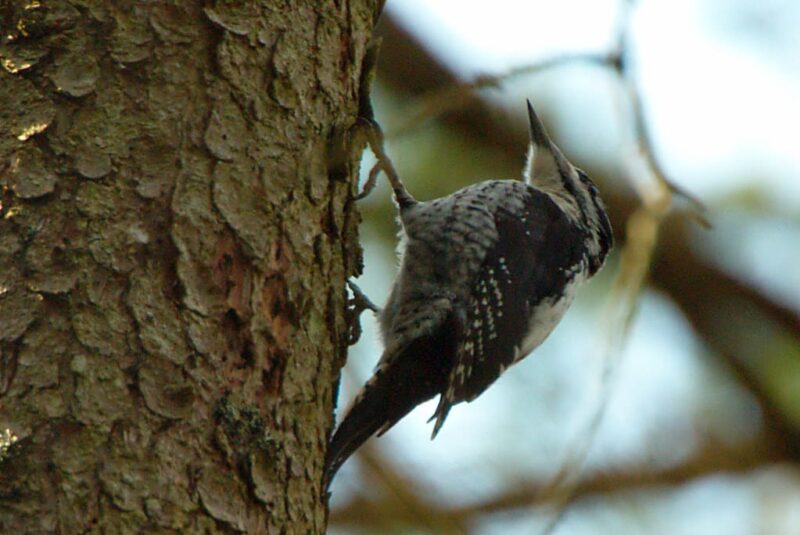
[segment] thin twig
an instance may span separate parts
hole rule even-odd
[[[543,71],[573,63],[584,63],[602,65],[613,65],[620,59],[614,54],[577,53],[561,55],[546,59],[536,63],[511,69],[504,73],[491,75],[487,74],[477,76],[471,81],[453,84],[437,90],[431,91],[417,99],[415,103],[405,115],[405,119],[386,135],[391,138],[407,135],[428,122],[437,118],[451,111],[461,109],[474,94],[485,89],[494,89],[513,79],[538,73]]]
[[[528,507],[533,503],[548,505],[540,500],[543,495],[543,483],[535,478],[476,502],[465,504],[443,504],[424,499],[415,493],[409,496],[407,489],[415,487],[412,480],[404,479],[390,461],[376,457],[375,449],[368,446],[356,455],[363,459],[382,481],[390,479],[395,481],[392,494],[381,494],[378,499],[372,491],[368,495],[357,494],[331,512],[331,525],[344,526],[351,525],[374,531],[387,526],[410,525],[422,518],[426,519],[425,526],[430,527],[450,522],[464,529],[485,519],[488,514],[511,513]],[[668,468],[655,467],[651,465],[631,466],[624,470],[597,472],[581,481],[574,497],[608,496],[618,492],[679,485],[721,472],[744,473],[786,460],[779,448],[766,438],[756,442],[735,446],[706,441],[688,458],[676,465]],[[394,490],[402,493],[404,506],[399,508]]]
[[[617,56],[620,60],[612,65],[624,82],[633,114],[635,144],[644,161],[644,171],[656,179],[653,188],[646,194],[640,190],[641,205],[631,216],[626,223],[626,241],[621,253],[620,268],[609,298],[610,313],[605,315],[609,320],[602,357],[604,365],[600,380],[600,391],[597,408],[578,439],[568,453],[566,460],[550,484],[545,495],[555,494],[555,513],[542,531],[542,535],[550,535],[559,523],[576,493],[586,459],[602,422],[609,403],[626,340],[631,329],[641,292],[651,265],[661,223],[670,210],[674,195],[680,195],[690,200],[698,220],[710,226],[703,216],[704,206],[696,199],[679,188],[667,178],[655,155],[655,149],[647,126],[638,86],[626,60],[630,55],[630,19],[634,2],[627,2],[622,9],[618,24]]]

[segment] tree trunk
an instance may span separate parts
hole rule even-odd
[[[0,4],[0,201],[0,437],[6,428],[20,439],[9,449],[0,448],[0,533],[323,533],[326,507],[319,498],[322,461],[332,417],[336,377],[347,351],[344,280],[361,269],[353,198],[361,147],[349,145],[347,132],[357,118],[361,64],[380,6],[379,0],[331,2],[155,2],[10,0]]]

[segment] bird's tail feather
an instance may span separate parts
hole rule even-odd
[[[404,379],[398,380],[398,374],[383,371],[379,369],[361,391],[332,437],[327,453],[324,473],[323,488],[327,490],[334,476],[345,461],[368,439],[375,434],[382,435],[420,403],[432,397],[435,392],[423,379],[407,382],[406,376],[400,375]]]
[[[381,435],[418,405],[430,399],[442,391],[448,378],[456,331],[447,320],[441,330],[446,336],[443,341],[439,334],[418,338],[402,351],[391,359],[381,358],[381,364],[373,376],[360,392],[334,434],[328,448],[324,471],[323,488],[326,492],[339,467],[373,434]]]
[[[324,489],[328,488],[332,479],[343,463],[369,438],[378,431],[385,432],[397,419],[389,423],[388,418],[389,399],[392,393],[387,391],[391,386],[385,375],[379,371],[372,378],[364,387],[354,402],[334,434],[329,445],[326,457],[324,476]]]

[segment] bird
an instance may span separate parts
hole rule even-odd
[[[359,392],[329,442],[323,473],[323,487],[326,491],[339,468],[369,437],[383,434],[418,405],[439,395],[431,438],[438,434],[453,404],[475,400],[510,367],[535,350],[554,329],[573,300],[577,286],[599,272],[614,244],[611,224],[597,188],[585,172],[571,164],[551,140],[528,99],[527,104],[530,139],[522,180],[487,180],[431,201],[417,201],[397,178],[390,175],[401,226],[398,254],[401,263],[385,306],[377,312],[384,350],[372,376]]]

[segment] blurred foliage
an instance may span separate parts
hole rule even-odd
[[[572,438],[573,444],[552,461],[552,474],[537,477],[526,466],[508,465],[519,457],[501,458],[519,436],[496,436],[494,449],[485,453],[486,464],[501,465],[504,481],[488,484],[475,474],[451,474],[431,465],[430,473],[410,473],[382,441],[370,442],[358,456],[359,477],[333,488],[332,533],[641,533],[661,529],[671,533],[784,533],[793,520],[800,521],[800,311],[724,262],[718,242],[725,240],[749,254],[739,228],[730,224],[738,212],[790,223],[797,232],[800,211],[775,206],[774,196],[755,184],[715,198],[710,218],[717,227],[709,232],[696,224],[705,218],[697,200],[671,183],[656,156],[635,79],[623,59],[631,55],[624,12],[620,19],[618,47],[607,55],[571,55],[544,61],[509,73],[518,85],[520,71],[529,74],[563,63],[601,64],[618,75],[630,100],[632,139],[638,150],[623,151],[619,169],[586,168],[597,180],[609,207],[619,245],[601,276],[584,290],[579,306],[605,299],[608,304],[588,321],[606,347],[584,357],[590,362],[603,354],[596,408],[587,411],[589,424]],[[381,31],[384,42],[374,98],[378,119],[389,134],[386,148],[409,190],[420,199],[439,197],[484,179],[520,177],[526,141],[524,122],[511,119],[495,93],[488,98],[485,89],[503,87],[504,76],[463,81],[390,17],[385,17]],[[662,436],[649,429],[649,449],[623,463],[591,458],[596,429],[613,394],[614,377],[644,290],[667,299],[684,324],[675,336],[693,340],[697,346],[690,357],[700,361],[689,399],[679,400],[690,408],[680,434]],[[390,193],[384,182],[360,206],[365,225],[379,237],[380,257],[392,254],[397,227]],[[470,502],[439,492],[460,483],[481,488]],[[521,400],[546,394],[527,390],[508,399]],[[518,403],[502,408],[508,411],[535,410]],[[432,476],[447,479],[431,489],[425,487]],[[746,510],[753,511],[749,525],[740,522]],[[796,273],[796,264],[783,266],[783,273]],[[530,448],[550,444],[544,437]],[[587,334],[574,332],[566,336],[585,338]],[[367,171],[373,162],[367,157],[363,165]],[[507,381],[502,388],[524,383]]]

